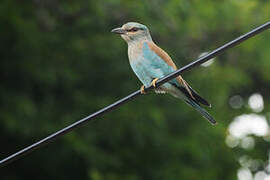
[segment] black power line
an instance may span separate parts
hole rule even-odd
[[[21,157],[34,150],[39,148],[43,145],[47,144],[55,140],[56,138],[65,134],[79,126],[87,122],[120,106],[132,99],[142,94],[139,89],[131,94],[102,109],[76,122],[56,132],[37,142],[11,155],[0,161],[0,167],[1,167]],[[256,35],[269,28],[270,28],[270,20],[268,22],[260,26],[241,36],[235,39],[216,49],[210,53],[185,66],[170,74],[160,79],[156,83],[157,87],[166,82],[176,77],[181,74],[181,73],[190,69],[205,62],[218,55],[224,51]],[[154,88],[151,86],[144,89],[146,92]]]

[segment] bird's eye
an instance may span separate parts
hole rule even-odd
[[[135,27],[132,28],[128,31],[131,32],[135,32],[139,30],[139,28]]]

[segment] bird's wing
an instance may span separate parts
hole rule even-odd
[[[175,70],[178,68],[176,66],[168,54],[154,43],[155,42],[146,42],[148,43],[144,44],[148,46],[150,51],[154,52],[156,55],[160,57],[160,59],[164,61],[164,62]]]
[[[144,56],[148,57],[146,58],[152,60],[151,62],[154,67],[161,69],[164,73],[166,75],[176,70],[177,70],[177,68],[175,64],[167,53],[159,47],[153,42],[145,42],[145,44],[143,46]],[[192,92],[189,87],[190,87],[184,79],[179,75],[174,81],[176,81],[173,83],[177,83],[177,85],[184,88],[193,99],[195,99],[193,96]]]
[[[156,68],[161,70],[166,75],[178,69],[168,54],[154,43],[152,42],[146,42],[143,46],[144,56],[148,57],[147,58],[147,59],[151,59],[151,65]],[[180,75],[173,80],[169,81],[188,97],[200,103],[210,107],[211,105],[194,90],[193,90],[187,82],[180,76]]]

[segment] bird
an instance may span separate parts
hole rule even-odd
[[[216,124],[216,120],[201,106],[203,105],[211,107],[210,103],[202,97],[194,90],[191,87],[180,75],[174,79],[167,82],[158,87],[156,85],[157,80],[177,70],[177,68],[170,56],[153,41],[148,27],[144,25],[137,22],[129,22],[117,28],[114,28],[111,32],[118,34],[127,42],[128,46],[128,56],[131,67],[134,72],[138,78],[143,84],[140,89],[141,94],[145,94],[145,88],[153,85],[155,93],[168,93],[177,98],[181,99],[196,110],[206,119],[212,124]]]

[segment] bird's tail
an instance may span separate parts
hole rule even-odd
[[[195,101],[193,99],[189,98],[184,100],[186,101],[185,102],[191,106],[195,109],[205,118],[213,125],[215,125],[217,123],[213,117],[202,107]]]

